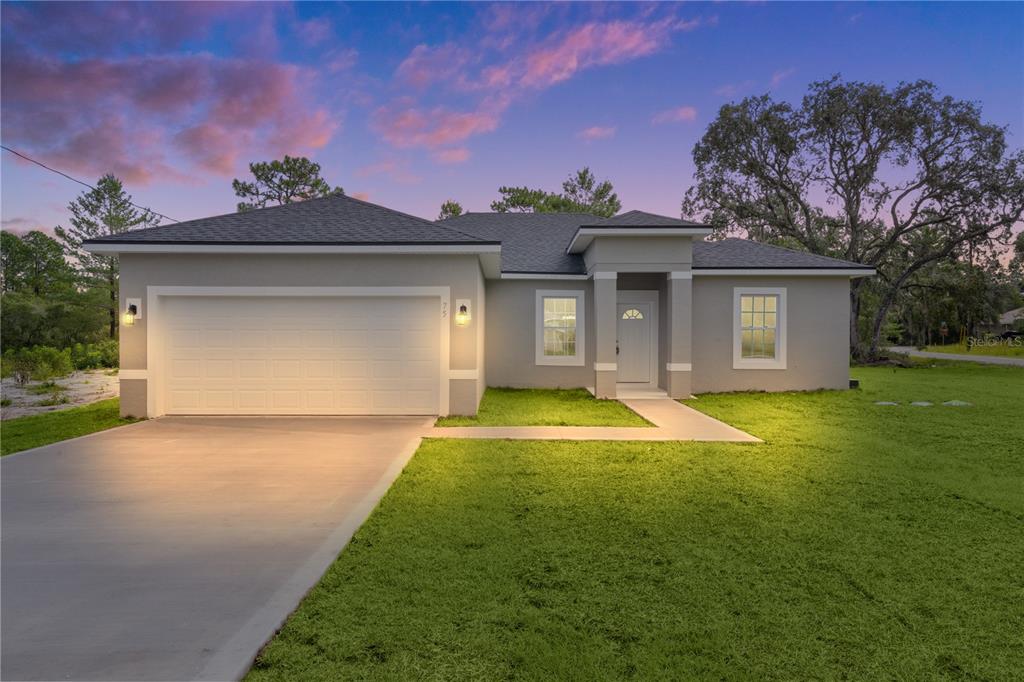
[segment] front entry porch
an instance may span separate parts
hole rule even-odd
[[[593,273],[596,342],[593,391],[596,397],[637,399],[654,398],[685,398],[690,396],[692,283],[691,270],[687,269],[658,272],[622,272],[600,271]]]

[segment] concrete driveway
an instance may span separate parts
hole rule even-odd
[[[432,420],[421,418],[274,418],[162,418],[6,457],[2,461],[2,540],[0,677],[5,680],[28,679],[156,680],[227,679],[242,675],[261,646],[317,580],[397,476]]]

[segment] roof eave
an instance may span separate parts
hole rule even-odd
[[[842,276],[854,278],[873,276],[878,272],[873,268],[862,266],[849,266],[838,265],[834,266],[808,267],[767,267],[763,266],[727,267],[692,267],[693,275],[710,276]]]
[[[698,226],[662,226],[640,227],[612,227],[582,226],[577,229],[566,251],[570,254],[579,254],[586,250],[595,237],[651,237],[680,236],[701,237],[710,235],[713,231],[711,227],[696,225]]]
[[[348,253],[373,254],[500,254],[500,242],[493,241],[465,242],[402,242],[358,243],[300,243],[184,242],[110,242],[88,241],[83,243],[83,248],[92,254],[113,255],[126,253],[147,254],[341,254]]]

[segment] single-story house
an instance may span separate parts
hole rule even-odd
[[[848,387],[849,279],[874,274],[862,265],[737,239],[707,241],[709,226],[633,210],[605,220],[588,214],[470,213],[436,223],[343,195],[132,231],[86,242],[89,252],[120,256],[120,298],[125,315],[121,331],[121,409],[124,414],[153,417],[168,414],[474,414],[486,386],[535,387],[588,387],[601,399],[640,389],[677,398],[707,391],[837,389]]]

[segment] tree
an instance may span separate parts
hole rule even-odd
[[[92,254],[82,249],[82,242],[87,239],[118,234],[131,230],[156,226],[160,220],[150,211],[136,208],[119,180],[110,173],[100,178],[95,188],[83,193],[67,206],[72,214],[69,230],[59,226],[55,230],[57,237],[63,244],[64,252],[76,266],[78,282],[82,287],[102,292],[102,306],[108,318],[108,334],[111,339],[116,337],[118,321],[118,293],[119,265],[116,257]]]
[[[502,186],[498,190],[502,198],[491,203],[492,210],[498,212],[581,212],[609,218],[621,211],[621,203],[613,189],[612,183],[607,180],[598,183],[595,177],[588,167],[584,167],[562,183],[562,193],[553,193],[538,189]]]
[[[5,231],[2,235],[3,288],[5,292],[28,292],[36,296],[51,295],[65,291],[72,286],[74,274],[64,257],[63,249],[60,243],[51,237],[40,231],[32,231],[20,237]]]
[[[456,201],[449,199],[442,203],[438,219],[441,220],[462,215],[464,211],[462,206]]]
[[[700,216],[720,233],[739,231],[756,240],[791,246],[872,266],[878,270],[878,280],[854,279],[851,285],[850,345],[855,357],[876,356],[887,313],[901,290],[921,268],[956,257],[968,245],[1006,241],[1024,211],[1024,150],[1008,151],[1004,129],[984,122],[977,104],[939,96],[934,85],[925,81],[902,83],[891,89],[879,84],[844,82],[838,77],[812,84],[799,109],[766,95],[723,106],[695,148],[696,184],[685,193],[682,212]],[[878,287],[877,305],[863,333],[858,330],[864,293],[870,287]]]
[[[315,198],[345,194],[341,187],[331,187],[320,175],[321,165],[305,157],[292,157],[286,155],[283,160],[250,163],[249,168],[254,178],[253,183],[236,179],[231,182],[235,193],[240,198],[250,200],[237,203],[237,208],[239,212],[275,205],[285,204]]]

